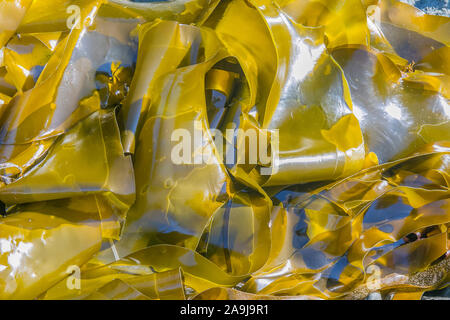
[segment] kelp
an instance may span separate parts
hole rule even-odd
[[[449,18],[429,15],[396,0],[180,0],[146,3],[112,0],[3,1],[0,6],[0,209],[0,299],[87,299],[91,300],[214,299],[361,299],[376,291],[387,299],[420,299],[425,292],[449,286],[450,193]]]

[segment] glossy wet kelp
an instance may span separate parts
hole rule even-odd
[[[4,1],[0,3],[0,200],[4,208],[0,222],[0,299],[360,299],[375,291],[391,299],[418,299],[426,292],[449,284],[450,166],[450,141],[449,70],[450,18],[422,14],[420,10],[394,0],[277,0],[183,0],[149,3],[109,0]],[[243,162],[239,153],[231,164],[223,146],[228,144],[252,152],[244,137],[227,135],[228,130],[254,130],[258,135],[258,154],[254,163]],[[174,132],[185,132],[192,138],[187,163],[174,162]],[[223,133],[223,140],[215,139],[218,132]],[[270,163],[261,158],[270,154]]]

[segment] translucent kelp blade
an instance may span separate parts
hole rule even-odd
[[[31,299],[35,298],[52,286],[66,277],[77,268],[89,260],[101,247],[102,233],[96,203],[92,196],[59,201],[30,204],[11,210],[8,216],[0,219],[0,240],[2,244],[2,251],[0,257],[0,284],[2,288],[1,299]]]

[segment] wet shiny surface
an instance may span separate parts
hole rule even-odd
[[[449,285],[450,166],[450,68],[450,18],[426,15],[411,6],[392,0],[250,1],[182,0],[152,3],[99,0],[0,1],[0,200],[5,209],[0,220],[0,299],[336,299],[363,298],[373,291],[395,299],[419,299],[424,292]],[[232,128],[248,129],[280,139],[264,147],[279,158],[272,158],[270,175],[263,174],[270,168],[260,157],[255,164],[228,163],[212,133]],[[192,140],[191,154],[195,161],[202,152],[210,156],[208,163],[179,164],[173,161],[173,133],[179,130],[201,138]],[[80,23],[69,26],[69,5],[79,7]],[[378,287],[372,286],[375,273]]]

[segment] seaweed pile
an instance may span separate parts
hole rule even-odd
[[[450,218],[450,17],[428,15],[407,4],[392,0],[185,0],[146,3],[112,0],[4,0],[0,1],[0,243],[0,299],[363,299],[375,292],[387,299],[420,299],[425,292],[447,287],[450,282],[449,234]]]

